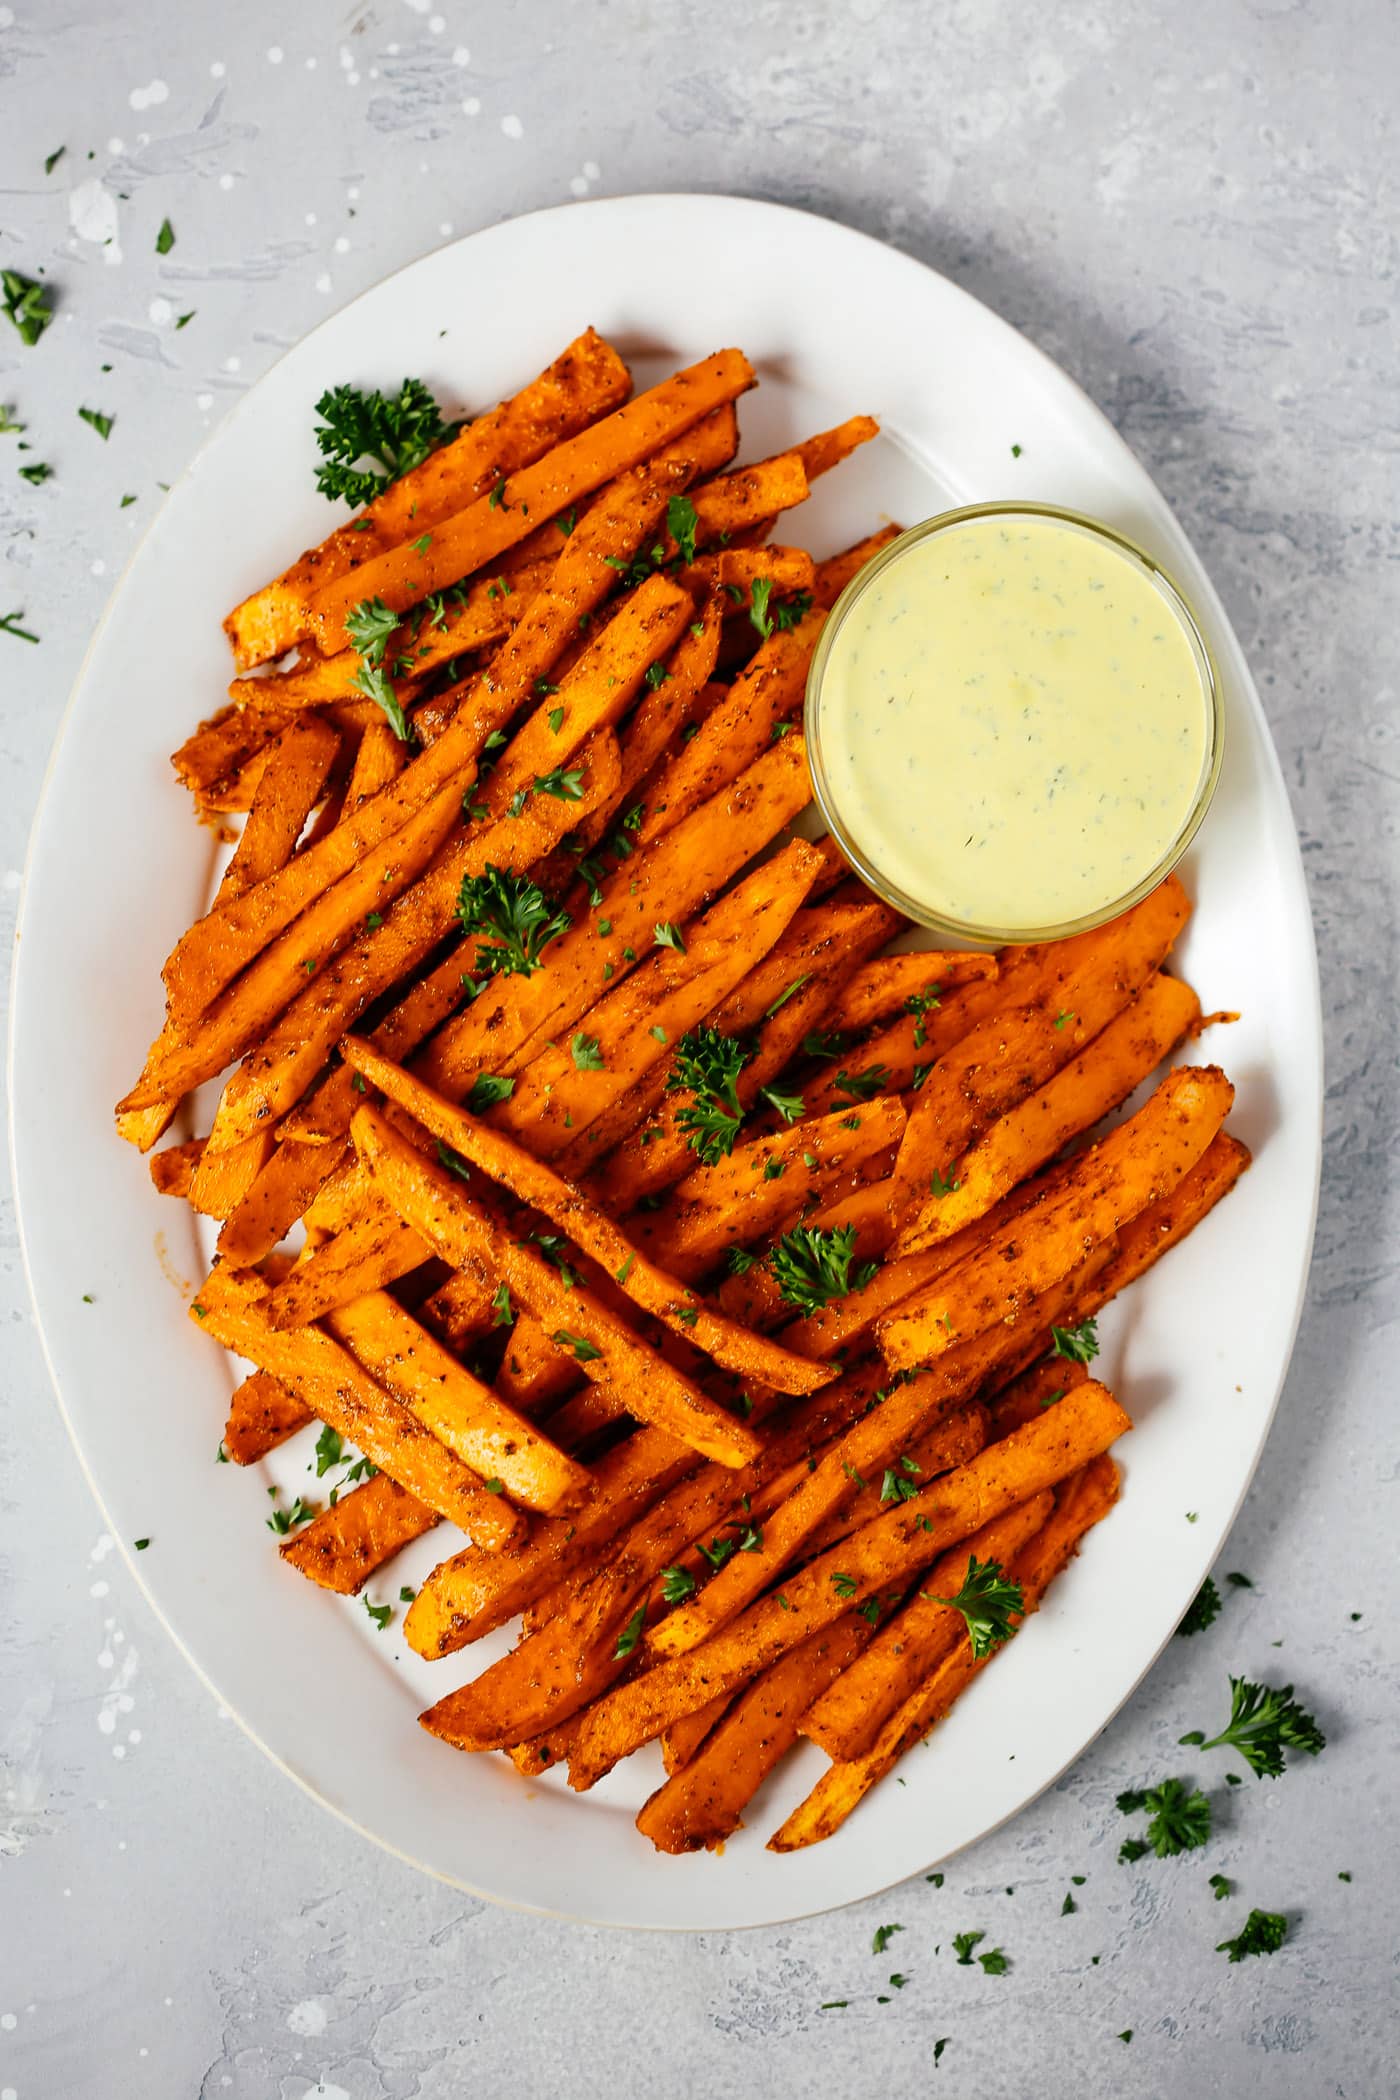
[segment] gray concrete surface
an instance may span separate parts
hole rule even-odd
[[[1397,658],[1396,13],[1384,0],[1228,0],[1185,10],[1133,0],[972,0],[563,4],[165,0],[13,0],[0,8],[0,265],[47,272],[60,318],[33,352],[0,322],[0,390],[56,472],[39,490],[16,479],[15,438],[0,438],[0,614],[22,608],[42,647],[1,639],[0,867],[10,913],[48,746],[91,627],[149,510],[227,404],[320,315],[447,236],[568,196],[666,188],[733,189],[815,206],[947,270],[1061,360],[1107,410],[1162,483],[1211,567],[1258,672],[1303,837],[1322,960],[1329,1065],[1326,1165],[1313,1283],[1281,1417],[1223,1563],[1253,1576],[1211,1635],[1175,1644],[1136,1698],[1056,1790],[929,1885],[793,1928],[686,1940],[609,1936],[503,1914],[419,1878],[346,1832],[279,1777],[208,1700],[104,1548],[98,1519],[46,1387],[7,1205],[0,1242],[4,1362],[0,1455],[0,2095],[4,2099],[401,2100],[420,2095],[1078,2095],[1377,2100],[1398,2093],[1395,1527]],[[1208,1855],[1118,1868],[1114,1789],[1175,1767],[1177,1735],[1219,1707],[1228,1667],[1292,1676],[1332,1738],[1317,1764],[1225,1795]],[[1291,1939],[1277,1957],[1230,1966],[1213,1946],[1249,1902],[1289,1912]],[[950,1934],[979,1925],[1012,1957],[1000,1980],[951,1963]],[[116,413],[108,445],[75,419],[79,402]],[[870,1954],[875,1925],[903,1924],[890,1958]],[[1230,1906],[1211,1900],[1210,1871],[1238,1882]],[[167,259],[152,252],[164,214],[179,230]]]

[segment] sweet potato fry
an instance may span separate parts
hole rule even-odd
[[[1051,1356],[1011,1380],[988,1403],[991,1426],[991,1438],[994,1442],[1010,1430],[1032,1419],[1047,1406],[1055,1404],[1068,1391],[1085,1381],[1089,1374],[1083,1363],[1056,1355]]]
[[[871,1638],[872,1627],[858,1612],[851,1612],[816,1632],[768,1667],[744,1690],[708,1736],[701,1750],[651,1795],[636,1818],[637,1829],[660,1851],[673,1854],[720,1847],[740,1826],[743,1810],[766,1778],[797,1740],[799,1721],[811,1701],[853,1665]]]
[[[1047,1520],[1053,1507],[1053,1493],[1047,1489],[982,1527],[935,1562],[920,1579],[917,1591],[895,1615],[885,1621],[859,1660],[816,1698],[797,1723],[798,1732],[816,1742],[834,1761],[862,1756],[873,1746],[886,1720],[953,1649],[968,1640],[963,1615],[938,1599],[956,1594],[963,1584],[970,1555],[1003,1568]]]
[[[552,1157],[570,1145],[662,1059],[669,1044],[707,1014],[778,940],[803,901],[813,861],[809,847],[794,839],[704,914],[679,930],[664,921],[665,942],[655,940],[645,962],[585,1015],[579,1034],[591,1047],[580,1053],[572,1042],[541,1050],[521,1072],[512,1095],[494,1111],[494,1120],[507,1131],[528,1131],[531,1149],[543,1157]]]
[[[936,1008],[903,1014],[853,1046],[844,1047],[839,1036],[829,1045],[822,1071],[803,1086],[810,1113],[825,1112],[851,1099],[853,1093],[877,1081],[882,1092],[911,1092],[917,1109],[918,1093],[940,1062],[980,1024],[1004,1009],[1005,1001],[995,979],[974,979],[944,996]]]
[[[872,1099],[833,1115],[806,1121],[739,1146],[712,1166],[700,1167],[677,1186],[664,1213],[638,1214],[632,1222],[637,1242],[664,1267],[688,1278],[703,1274],[736,1245],[764,1236],[801,1205],[807,1192],[835,1170],[852,1171],[897,1143],[904,1126],[904,1109],[897,1095]]]
[[[803,502],[809,492],[808,478],[800,452],[792,450],[735,469],[694,489],[691,500],[696,514],[696,544],[707,545],[766,520]],[[665,544],[667,559],[672,559],[681,551],[675,539],[668,534]]]
[[[308,1327],[292,1335],[279,1334],[267,1323],[260,1298],[261,1281],[214,1268],[191,1310],[204,1331],[269,1373],[383,1471],[441,1515],[457,1523],[477,1544],[501,1549],[520,1533],[523,1519],[501,1497],[488,1494],[472,1473],[403,1405],[375,1384],[348,1352],[320,1329]]]
[[[274,1147],[270,1133],[254,1132],[233,1147],[217,1148],[207,1140],[192,1179],[190,1199],[194,1207],[206,1216],[227,1219],[242,1201],[266,1164]]]
[[[351,577],[335,580],[312,597],[306,618],[311,635],[327,654],[346,644],[345,621],[356,603],[373,596],[398,612],[487,565],[538,525],[652,455],[718,406],[732,401],[755,382],[751,367],[739,351],[724,351],[680,372],[596,422],[461,511],[440,521],[427,547],[408,542],[366,561]]]
[[[596,1782],[623,1756],[661,1733],[671,1721],[750,1677],[816,1631],[842,1616],[845,1608],[896,1586],[1000,1513],[1054,1485],[1104,1451],[1132,1424],[1107,1389],[1090,1381],[1031,1424],[1026,1425],[786,1579],[781,1597],[763,1599],[697,1649],[659,1664],[603,1698],[584,1719],[570,1762],[570,1785],[582,1789]]]
[[[624,400],[630,383],[626,367],[612,348],[590,328],[566,348],[557,361],[513,398],[467,424],[459,435],[395,482],[352,522],[338,525],[327,539],[234,609],[224,624],[240,670],[279,656],[307,636],[306,611],[313,593],[490,491],[505,476],[528,465]]]
[[[640,959],[648,953],[655,924],[665,917],[683,922],[774,837],[810,798],[804,751],[794,739],[766,753],[729,789],[689,812],[665,839],[636,854],[604,885],[595,918],[580,921],[547,951],[545,966],[529,976],[499,977],[431,1044],[416,1066],[424,1080],[451,1098],[463,1098],[482,1071],[510,1074],[518,1069],[534,1047],[562,1034],[633,967],[625,951]]]
[[[281,1557],[319,1587],[344,1595],[357,1595],[366,1580],[406,1545],[436,1526],[442,1519],[384,1473],[378,1473],[353,1488],[280,1544]]]
[[[988,1411],[980,1402],[973,1402],[936,1421],[913,1440],[892,1465],[855,1488],[843,1505],[813,1533],[804,1546],[807,1553],[822,1552],[884,1512],[885,1507],[904,1498],[942,1473],[971,1459],[988,1441]]]
[[[256,1462],[307,1424],[314,1417],[302,1401],[264,1371],[255,1371],[242,1380],[232,1395],[222,1445],[231,1461],[242,1466]]]
[[[558,1349],[543,1323],[523,1308],[515,1315],[494,1384],[503,1399],[533,1420],[541,1419],[579,1386],[591,1396],[597,1389],[582,1381],[576,1363]],[[575,1442],[569,1423],[551,1421],[550,1434],[570,1448]]]
[[[288,1140],[273,1145],[271,1154],[236,1206],[228,1212],[218,1240],[218,1252],[231,1267],[251,1266],[264,1258],[288,1233],[307,1208],[326,1175],[330,1162],[325,1146]]]
[[[1189,915],[1189,906],[1177,878],[1170,877],[1138,905],[1105,926],[1061,942],[1005,953],[1001,958],[998,1009],[941,1058],[920,1094],[901,1147],[895,1213],[901,1218],[922,1216],[931,1174],[943,1175],[985,1128],[1072,1059],[1121,1010],[1161,964]],[[919,1235],[917,1225],[895,1244],[898,1252],[912,1251]]]
[[[387,1294],[376,1292],[341,1309],[328,1320],[329,1329],[376,1381],[397,1398],[496,1493],[504,1490],[518,1506],[546,1512],[585,1498],[592,1484],[587,1470],[565,1454],[462,1365]]]
[[[873,556],[897,537],[903,528],[891,523],[839,554],[817,564],[815,600],[818,607],[830,611],[848,584]]]
[[[767,581],[773,601],[810,591],[815,575],[814,563],[805,550],[770,543],[752,547],[732,546],[719,551],[701,554],[696,560],[679,571],[678,580],[691,592],[720,594],[729,601],[726,611],[741,605],[754,606],[754,582]]]
[[[958,1163],[953,1186],[927,1204],[915,1230],[905,1233],[901,1244],[927,1246],[946,1239],[977,1218],[1058,1153],[1065,1144],[1118,1107],[1186,1035],[1201,1012],[1195,993],[1180,980],[1160,973],[1092,1041],[1080,1055],[994,1124]]]
[[[732,686],[728,699],[712,712],[697,734],[664,769],[652,792],[638,838],[644,845],[667,829],[672,809],[687,810],[714,797],[767,749],[778,726],[795,712],[801,702],[807,671],[825,615],[812,611],[792,629],[771,635]]]
[[[219,1151],[271,1126],[302,1095],[341,1036],[376,999],[429,954],[454,925],[462,880],[491,866],[511,865],[511,854],[527,867],[565,833],[575,808],[585,809],[610,793],[618,774],[616,738],[604,727],[576,755],[573,798],[564,799],[552,792],[531,795],[517,815],[474,826],[454,838],[426,875],[382,913],[373,911],[360,935],[314,972],[227,1083],[210,1135],[209,1150]]]
[[[866,1793],[948,1711],[961,1692],[1000,1650],[975,1660],[969,1644],[962,1644],[946,1657],[930,1677],[887,1722],[874,1748],[864,1758],[833,1765],[769,1842],[769,1849],[788,1852],[819,1841],[839,1828]],[[1010,1575],[1021,1584],[1026,1617],[1038,1608],[1046,1586],[1073,1556],[1084,1533],[1109,1512],[1118,1493],[1118,1472],[1110,1458],[1100,1455],[1067,1482],[1048,1521],[1013,1560]]]
[[[509,1291],[549,1325],[560,1347],[573,1354],[591,1380],[607,1377],[624,1395],[628,1413],[659,1426],[718,1462],[736,1467],[750,1461],[760,1448],[755,1436],[640,1340],[588,1290],[569,1288],[556,1270],[527,1244],[521,1244],[466,1195],[445,1170],[424,1159],[372,1109],[362,1107],[351,1126],[355,1143],[383,1191],[433,1249],[454,1267],[470,1266],[500,1275]]]
[[[999,972],[996,956],[986,952],[922,950],[874,959],[853,974],[824,1016],[824,1028],[841,1035],[859,1035],[911,1008],[910,1002],[929,1001],[926,1011],[936,1011],[943,997],[956,988],[975,981],[995,980]]]
[[[674,1331],[741,1377],[757,1378],[783,1392],[807,1392],[826,1382],[830,1374],[742,1329],[713,1312],[699,1295],[652,1263],[594,1202],[506,1136],[441,1098],[359,1039],[349,1038],[343,1048],[347,1062],[437,1139],[546,1217],[612,1276],[628,1296]]]
[[[876,1326],[877,1343],[888,1366],[897,1372],[924,1364],[959,1340],[997,1323],[1014,1324],[1042,1290],[1070,1272],[1087,1253],[1154,1200],[1167,1193],[1197,1161],[1219,1129],[1233,1098],[1233,1088],[1218,1067],[1183,1067],[1168,1075],[1140,1113],[1071,1163],[1056,1192],[1016,1221],[1010,1240],[970,1255],[905,1310],[888,1315]]]
[[[171,762],[180,784],[189,790],[203,812],[224,812],[248,809],[283,724],[278,719],[229,705],[222,708],[207,720],[172,754]]]
[[[731,1704],[730,1695],[725,1694],[691,1714],[684,1716],[665,1730],[660,1741],[663,1763],[668,1776],[677,1772],[693,1758]]]
[[[204,1148],[205,1140],[201,1138],[175,1143],[151,1154],[148,1162],[151,1179],[158,1193],[189,1200],[194,1175]]]

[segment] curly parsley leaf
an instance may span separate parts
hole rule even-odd
[[[1236,1936],[1217,1944],[1216,1951],[1226,1952],[1231,1963],[1235,1963],[1248,1956],[1271,1955],[1282,1946],[1287,1936],[1288,1924],[1284,1914],[1269,1913],[1254,1907],[1241,1930]]]
[[[688,565],[695,560],[698,517],[694,504],[687,495],[678,495],[670,498],[667,505],[666,520],[667,532],[678,548],[681,561]]]
[[[400,622],[398,613],[391,610],[379,596],[359,601],[345,619],[345,629],[356,652],[365,660],[374,665],[382,664],[387,643]]]
[[[579,1071],[604,1070],[604,1060],[599,1039],[587,1035],[580,1031],[573,1036],[571,1043],[571,1052],[574,1065]]]
[[[464,877],[459,893],[458,914],[465,933],[494,935],[476,948],[475,969],[489,975],[529,975],[542,966],[541,955],[549,943],[567,931],[572,923],[568,912],[555,908],[541,889],[528,877],[489,864],[481,875]]]
[[[1190,1637],[1205,1630],[1212,1624],[1223,1608],[1219,1592],[1212,1578],[1208,1576],[1205,1580],[1192,1603],[1176,1628],[1176,1633],[1180,1636]]]
[[[661,1577],[662,1599],[669,1604],[676,1604],[686,1601],[696,1592],[695,1577],[686,1569],[674,1565],[663,1569]]]
[[[692,1102],[677,1112],[676,1123],[703,1164],[712,1165],[732,1151],[744,1117],[737,1091],[738,1078],[753,1052],[749,1046],[713,1027],[704,1026],[687,1032],[679,1040],[666,1082],[667,1091],[688,1091],[694,1096]]]
[[[1073,1327],[1051,1326],[1052,1344],[1051,1354],[1072,1361],[1087,1365],[1093,1361],[1099,1353],[1096,1319],[1090,1318]]]
[[[936,1597],[931,1600],[958,1611],[966,1622],[972,1655],[979,1660],[989,1655],[1015,1631],[1012,1620],[1024,1616],[1024,1598],[1021,1584],[1004,1578],[1001,1565],[993,1559],[981,1564],[970,1554],[964,1581],[958,1593],[950,1597]]]
[[[443,419],[434,396],[421,380],[406,378],[396,396],[343,384],[325,391],[317,401],[315,438],[322,461],[316,472],[316,488],[331,501],[341,497],[357,509],[371,502],[400,477],[428,457],[454,430]]]
[[[1230,1747],[1237,1749],[1256,1776],[1274,1778],[1285,1772],[1287,1750],[1317,1756],[1327,1742],[1314,1717],[1293,1700],[1293,1686],[1271,1687],[1231,1676],[1231,1713],[1225,1729],[1208,1740],[1199,1730],[1180,1737],[1181,1743],[1205,1748]]]
[[[835,1298],[847,1296],[853,1286],[851,1267],[856,1247],[856,1227],[852,1225],[824,1229],[797,1227],[785,1234],[767,1258],[782,1299],[805,1315],[812,1315]]]

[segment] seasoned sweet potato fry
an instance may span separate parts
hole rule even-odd
[[[470,1471],[404,1405],[382,1390],[330,1336],[313,1327],[288,1335],[276,1333],[263,1315],[259,1279],[237,1278],[218,1266],[209,1275],[191,1312],[205,1332],[268,1372],[376,1465],[441,1515],[459,1524],[476,1543],[501,1549],[521,1531],[522,1519],[501,1497],[488,1494]]]
[[[910,1002],[928,1002],[927,1011],[936,1011],[941,999],[952,990],[975,981],[995,980],[999,972],[995,955],[980,951],[949,951],[921,950],[879,958],[866,964],[852,975],[824,1017],[825,1028],[839,1034],[861,1034],[910,1008]]]
[[[947,1713],[960,1693],[1000,1650],[976,1660],[968,1643],[954,1649],[886,1724],[874,1748],[863,1758],[833,1765],[769,1842],[769,1849],[788,1852],[819,1841],[835,1832],[874,1784]],[[1048,1584],[1072,1558],[1084,1533],[1110,1511],[1118,1492],[1118,1472],[1111,1459],[1101,1455],[1070,1479],[1049,1520],[1012,1561],[1011,1576],[1021,1584],[1026,1617],[1036,1610]]]
[[[736,605],[754,606],[754,584],[761,580],[768,583],[770,597],[775,600],[810,592],[816,571],[811,558],[804,550],[770,543],[752,547],[732,546],[719,551],[702,554],[679,572],[679,579],[691,592],[723,594],[731,611]]]
[[[848,584],[873,556],[897,537],[903,528],[891,523],[837,555],[817,564],[815,595],[816,605],[830,611]]]
[[[347,1062],[437,1139],[546,1217],[607,1271],[630,1298],[725,1367],[786,1392],[807,1392],[828,1381],[829,1373],[716,1315],[699,1295],[652,1263],[594,1202],[504,1134],[447,1102],[357,1038],[349,1038],[343,1048]]]
[[[969,1255],[903,1311],[891,1313],[876,1326],[877,1342],[889,1368],[900,1371],[928,1362],[960,1340],[996,1323],[1014,1324],[1045,1288],[1067,1274],[1102,1240],[1179,1182],[1217,1134],[1233,1098],[1233,1088],[1218,1067],[1183,1067],[1168,1075],[1140,1113],[1071,1163],[1055,1193],[1024,1213],[1006,1242]]]
[[[811,658],[825,615],[811,611],[791,630],[773,633],[735,681],[727,700],[711,713],[699,731],[663,771],[649,797],[647,810],[638,836],[641,844],[657,837],[667,828],[672,809],[686,810],[716,795],[767,749],[778,726],[795,712],[801,701]]]
[[[896,1216],[917,1219],[923,1215],[931,1174],[946,1172],[985,1128],[1072,1059],[1120,1011],[1162,963],[1185,922],[1190,908],[1178,880],[1171,876],[1138,905],[1105,926],[1067,940],[1002,955],[999,982],[1004,1007],[974,1028],[938,1063],[921,1092],[900,1150]],[[901,1253],[917,1245],[917,1222],[896,1246]]]
[[[703,546],[741,531],[803,502],[809,492],[808,478],[800,451],[792,450],[730,471],[697,487],[691,497],[696,516],[696,543]],[[664,547],[668,558],[674,558],[681,550],[669,533]]]
[[[366,1580],[406,1545],[436,1526],[442,1519],[383,1472],[357,1484],[280,1545],[281,1558],[318,1586],[343,1595],[357,1595]]]
[[[152,1182],[159,1193],[189,1200],[194,1175],[204,1148],[205,1140],[201,1138],[175,1143],[151,1154],[148,1165]]]
[[[785,1580],[782,1601],[763,1599],[697,1649],[659,1664],[607,1695],[585,1716],[570,1760],[570,1785],[586,1789],[633,1749],[659,1735],[671,1721],[750,1677],[813,1633],[842,1616],[846,1606],[890,1590],[995,1516],[1068,1477],[1110,1446],[1132,1423],[1108,1390],[1090,1381],[1032,1423],[1028,1424]]]
[[[625,364],[611,347],[590,328],[566,348],[557,361],[514,397],[468,423],[459,435],[397,480],[351,523],[338,525],[326,540],[234,609],[224,624],[240,670],[282,655],[307,635],[306,612],[313,593],[389,548],[421,532],[495,487],[501,478],[531,463],[625,399],[630,382]]]
[[[755,382],[751,367],[739,351],[724,351],[680,372],[612,412],[472,504],[438,523],[427,546],[408,542],[366,561],[352,576],[334,581],[313,596],[307,614],[309,633],[327,654],[346,644],[345,621],[356,603],[373,596],[399,612],[493,561],[541,521],[555,515],[650,456],[717,407],[732,401]]]
[[[550,1325],[558,1345],[576,1357],[590,1380],[606,1377],[624,1394],[627,1410],[728,1466],[743,1465],[758,1453],[756,1437],[641,1341],[589,1291],[568,1287],[561,1275],[530,1246],[517,1241],[477,1203],[470,1201],[447,1171],[424,1159],[373,1109],[358,1110],[352,1129],[357,1149],[396,1208],[407,1214],[423,1239],[455,1267],[483,1268],[502,1277],[511,1293]]]
[[[696,1753],[731,1704],[730,1695],[725,1694],[691,1714],[683,1717],[664,1731],[661,1741],[663,1763],[668,1776],[680,1770]]]
[[[218,1148],[208,1140],[193,1174],[190,1197],[193,1206],[206,1216],[227,1219],[242,1201],[265,1166],[274,1147],[270,1133],[252,1132],[235,1146]]]
[[[231,1461],[243,1466],[257,1461],[314,1419],[304,1402],[264,1371],[256,1371],[243,1379],[232,1395],[222,1445]]]
[[[873,1634],[871,1624],[857,1612],[848,1612],[828,1627],[821,1628],[764,1670],[736,1700],[697,1753],[648,1799],[636,1818],[637,1828],[660,1851],[674,1854],[721,1847],[740,1825],[743,1809],[797,1739],[799,1724],[806,1706],[855,1662]]]
[[[302,1217],[326,1175],[330,1163],[325,1146],[288,1140],[275,1144],[268,1159],[226,1219],[218,1239],[218,1252],[233,1267],[251,1266],[264,1258],[290,1231],[297,1220]]]
[[[495,1492],[503,1490],[521,1507],[546,1511],[584,1499],[591,1486],[588,1470],[569,1457],[461,1364],[387,1294],[375,1292],[343,1308],[327,1321],[331,1332],[384,1388],[395,1396]]]
[[[886,1620],[859,1660],[816,1698],[797,1723],[798,1732],[814,1740],[834,1760],[860,1757],[873,1746],[885,1721],[953,1649],[968,1639],[963,1615],[938,1599],[956,1594],[963,1584],[970,1555],[1003,1568],[1049,1518],[1054,1495],[1047,1489],[992,1521],[950,1550],[922,1574],[916,1594],[892,1617]]]

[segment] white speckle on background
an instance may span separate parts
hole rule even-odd
[[[339,50],[339,62],[344,70],[352,70],[354,63],[353,55],[347,47],[342,45]]]
[[[235,354],[231,354],[224,360],[224,369],[229,372],[236,373],[241,369],[241,358]]]
[[[210,76],[216,79],[223,79],[226,74],[226,65],[220,61],[213,61],[210,66]]]
[[[98,1535],[89,1557],[89,1565],[99,1565],[114,1549],[115,1543],[112,1535],[104,1531]]]
[[[586,160],[583,164],[583,174],[589,181],[594,182],[600,179],[601,173],[599,164],[591,160]]]
[[[452,236],[454,230],[452,222],[445,222],[440,223],[440,233],[443,238],[448,238]]]
[[[18,869],[7,869],[0,881],[0,885],[7,891],[13,892],[18,891],[22,884],[22,871]]]
[[[294,2033],[310,2038],[317,2037],[325,2033],[328,2025],[328,2015],[324,2006],[318,2001],[313,1999],[299,2002],[291,2007],[286,2016],[286,2025]]]
[[[157,79],[144,88],[133,89],[128,98],[132,110],[140,111],[163,104],[169,99],[169,88],[165,82]]]
[[[315,56],[310,56],[304,61],[306,70],[317,70],[318,61]]]
[[[452,58],[454,65],[465,68],[470,62],[470,52],[467,46],[458,46],[453,51]]]
[[[463,113],[469,116],[475,116],[479,114],[481,109],[480,99],[476,97],[467,97],[462,104]]]
[[[220,175],[219,180],[219,186],[222,191],[232,191],[235,179],[232,174],[227,172]]]
[[[149,318],[154,325],[164,327],[169,325],[173,317],[173,307],[170,301],[162,296],[151,300],[148,310]]]
[[[108,153],[115,157],[120,156],[125,153],[125,142],[119,137],[111,137],[108,142]]]
[[[118,1743],[113,1745],[112,1750],[112,1755],[115,1760],[119,1761],[124,1760],[126,1754],[126,1750],[123,1744]]]
[[[110,1586],[105,1579],[99,1579],[91,1584],[89,1594],[94,1598],[99,1599],[109,1594]],[[94,573],[98,573],[100,569],[100,564],[94,563],[93,568]]]
[[[266,54],[268,62],[273,65],[279,65],[283,62],[284,54],[282,47],[274,45],[268,49]]]
[[[17,2089],[11,2086],[7,2086],[0,2090],[0,2100],[18,2100]],[[8,14],[9,10],[0,10],[0,16]]]
[[[506,137],[515,140],[522,140],[524,133],[524,126],[518,115],[508,114],[501,118],[501,130]]]
[[[353,87],[359,84],[360,78],[358,71],[352,70],[346,73],[345,78],[347,86]]]
[[[581,176],[576,176],[570,179],[569,187],[573,196],[581,198],[587,195],[589,186],[585,178]]]
[[[314,227],[317,223],[317,215],[313,212],[309,212],[305,214],[304,223],[309,227]]]
[[[336,238],[334,244],[334,251],[338,254],[345,254],[349,252],[351,243],[348,238],[342,235]]]
[[[13,2013],[7,2012],[0,2015],[0,2028],[10,2032],[17,2027],[17,2016]]]
[[[323,272],[315,279],[315,289],[323,294],[332,291],[332,281],[329,274]]]
[[[359,186],[350,186],[346,192],[347,199],[351,202],[358,202],[361,196],[361,192]]]
[[[118,214],[116,197],[95,177],[75,187],[69,197],[69,217],[71,226],[79,239],[101,246],[107,263],[120,264],[122,253],[118,239]]]
[[[13,11],[9,6],[0,7],[0,29],[6,29],[12,27],[15,19]]]
[[[439,14],[430,18],[428,26],[431,33],[440,35],[445,29],[446,25],[445,18]]]
[[[134,1682],[138,1673],[139,1659],[138,1650],[128,1647],[113,1675],[101,1692],[97,1721],[99,1732],[109,1736],[115,1735],[119,1715],[132,1713],[135,1701],[129,1688]]]
[[[431,0],[406,0],[406,4],[417,14],[426,14]]]

